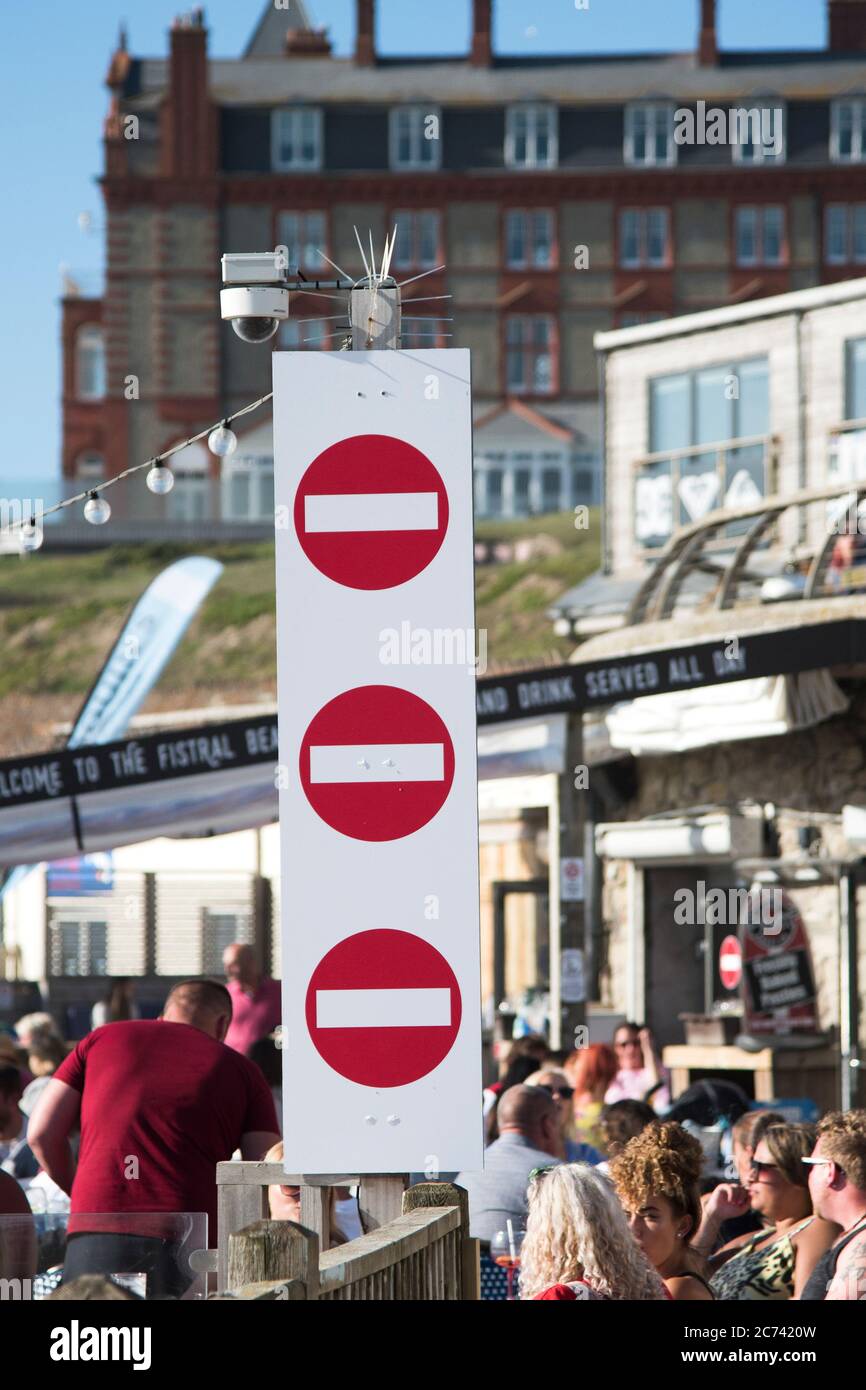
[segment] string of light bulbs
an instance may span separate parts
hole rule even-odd
[[[40,523],[46,517],[83,502],[83,514],[86,521],[94,525],[105,525],[111,517],[111,504],[100,494],[131,476],[149,468],[146,480],[149,490],[156,495],[165,495],[173,489],[175,478],[166,460],[207,436],[208,447],[215,456],[224,459],[231,457],[237,448],[237,436],[231,428],[233,422],[257,409],[272,399],[273,393],[269,393],[224,417],[219,423],[213,424],[157,455],[129,468],[97,485],[30,516],[29,521],[16,523],[5,528],[0,534],[17,534],[21,551],[30,552],[38,550],[44,541]]]

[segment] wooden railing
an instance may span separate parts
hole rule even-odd
[[[226,1296],[249,1299],[298,1301],[317,1300],[380,1300],[449,1301],[479,1298],[478,1244],[469,1237],[467,1193],[449,1183],[421,1183],[405,1191],[400,1177],[287,1177],[279,1164],[235,1163],[218,1164],[220,1234],[218,1250],[219,1291]],[[328,1250],[330,1187],[359,1186],[359,1204],[365,1235]],[[300,1185],[303,1224],[266,1219],[267,1185]]]

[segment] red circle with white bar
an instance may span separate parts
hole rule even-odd
[[[379,929],[361,932],[343,940],[324,956],[311,977],[306,996],[306,1019],[312,1042],[327,1065],[350,1081],[377,1089],[414,1083],[435,1069],[450,1052],[458,1033],[462,1015],[461,993],[454,971],[439,951],[422,938],[401,930]]]
[[[454,775],[454,748],[446,726],[434,709],[421,698],[397,686],[377,685],[360,687],[344,692],[327,703],[312,720],[302,740],[299,763],[301,783],[312,808],[328,825],[348,837],[371,842],[391,841],[415,833],[435,817],[449,795]]]
[[[444,541],[450,511],[445,484],[430,459],[415,447],[395,437],[371,434],[347,438],[325,449],[309,466],[299,484],[294,504],[294,520],[298,539],[309,560],[325,576],[342,585],[361,590],[379,590],[403,584],[420,574],[434,558]]]
[[[739,985],[742,975],[742,950],[740,942],[736,936],[728,935],[722,940],[719,950],[719,973],[722,984],[727,990],[733,990]]]

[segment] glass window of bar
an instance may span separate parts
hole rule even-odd
[[[674,528],[686,524],[719,507],[741,505],[766,493],[766,436],[770,433],[768,359],[757,358],[654,379],[649,382],[649,422],[650,458],[642,466],[635,480],[635,537],[645,549],[663,546]],[[728,535],[740,534],[748,522],[728,528]],[[757,441],[738,445],[739,440]]]

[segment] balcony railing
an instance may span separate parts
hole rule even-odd
[[[646,556],[657,553],[680,527],[698,522],[714,510],[750,505],[775,490],[779,441],[772,435],[758,435],[647,454],[635,461],[633,496],[635,539],[639,551]],[[733,523],[713,544],[716,549],[743,531]]]
[[[866,477],[853,481],[841,480],[788,494],[763,497],[747,506],[721,508],[707,513],[701,520],[679,528],[671,537],[644,580],[629,609],[625,625],[670,618],[688,575],[699,568],[715,573],[718,581],[711,601],[716,610],[735,607],[741,582],[748,580],[754,584],[773,577],[754,566],[755,553],[783,513],[818,506],[824,511],[817,544],[790,546],[783,597],[808,599],[860,591],[866,584],[866,563],[858,570],[861,554],[866,560]],[[712,559],[706,553],[736,526],[740,538],[732,552]],[[798,534],[807,534],[807,528],[800,524]]]

